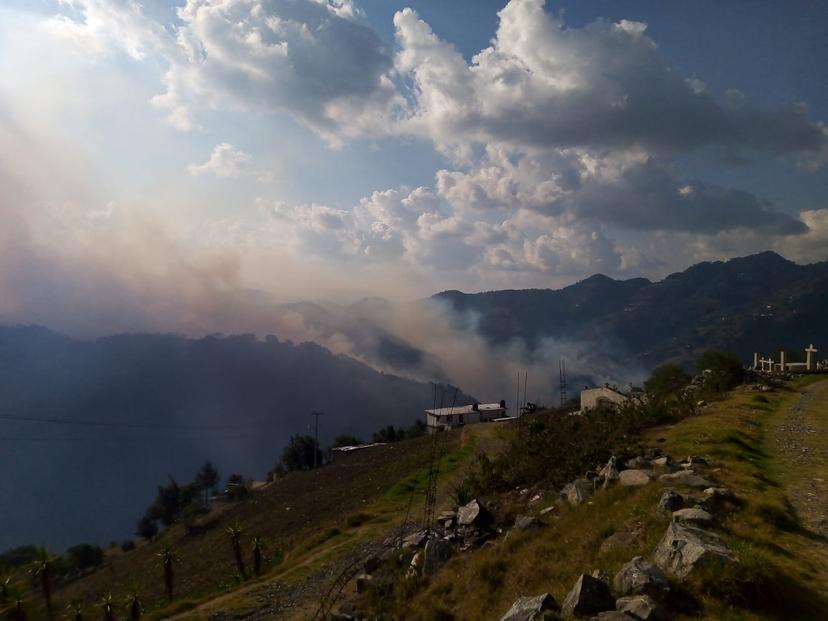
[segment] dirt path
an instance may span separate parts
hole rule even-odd
[[[828,571],[828,496],[828,379],[805,387],[796,399],[775,416],[772,424],[768,430],[770,442],[768,447],[772,453],[774,466],[778,471],[788,499],[800,521],[802,527],[814,535],[814,545],[822,548],[821,556]]]

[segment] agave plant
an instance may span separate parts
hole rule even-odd
[[[38,557],[33,563],[30,572],[35,577],[39,579],[40,586],[46,607],[47,617],[49,621],[54,621],[54,615],[52,603],[53,581],[53,576],[54,570],[53,566],[54,558],[48,552],[46,548],[41,546],[38,551]]]
[[[25,611],[24,604],[24,590],[17,585],[10,585],[7,588],[8,597],[10,601],[14,602],[14,608],[10,611],[9,618],[13,621],[28,621],[28,617]]]
[[[133,584],[130,588],[130,591],[126,600],[126,604],[129,611],[129,621],[139,621],[142,613],[142,606],[139,597],[139,590],[137,586]]]
[[[229,537],[232,546],[237,568],[239,574],[244,581],[246,578],[246,572],[242,552],[240,540],[242,529],[237,520],[234,524],[226,528],[226,531]]]
[[[264,541],[261,537],[257,536],[252,539],[253,565],[253,571],[256,578],[260,575],[262,567],[265,546]]]
[[[113,602],[113,598],[111,592],[103,598],[101,602],[101,606],[103,609],[103,621],[115,621],[115,615]]]
[[[179,560],[172,546],[167,542],[160,553],[157,553],[164,572],[164,581],[167,597],[169,602],[173,602],[174,592],[174,566]]]
[[[83,621],[83,604],[82,600],[76,600],[67,604],[67,619],[74,621]]]

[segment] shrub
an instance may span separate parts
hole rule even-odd
[[[698,362],[699,371],[705,372],[705,380],[704,384],[706,389],[716,391],[727,391],[740,384],[744,376],[744,372],[740,358],[735,353],[710,350],[702,354]]]
[[[649,379],[645,381],[645,389],[648,394],[655,398],[663,398],[672,394],[676,393],[690,383],[691,379],[690,375],[682,368],[676,365],[668,365],[660,366],[654,369]]]

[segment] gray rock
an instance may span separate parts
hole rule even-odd
[[[662,495],[657,506],[659,510],[672,512],[678,510],[683,507],[684,499],[680,494],[672,490],[667,490]]]
[[[703,493],[714,500],[735,500],[735,495],[729,488],[713,487],[705,488]]]
[[[572,505],[575,506],[579,505],[591,498],[594,493],[594,488],[593,483],[585,479],[577,479],[566,485],[559,495]]]
[[[433,538],[428,540],[423,550],[422,567],[422,574],[427,576],[432,575],[438,571],[450,558],[453,552],[453,548],[449,542],[437,538]]]
[[[547,525],[539,519],[535,517],[522,515],[518,515],[515,520],[514,527],[515,530],[537,530],[545,527]]]
[[[663,474],[658,478],[662,481],[670,484],[679,485],[690,487],[702,488],[715,487],[716,484],[696,474],[691,470],[683,470],[673,473]]]
[[[615,602],[606,583],[587,574],[582,574],[566,597],[562,605],[562,612],[563,616],[587,615],[614,609]]]
[[[449,520],[454,520],[457,516],[457,512],[448,510],[450,511],[442,511],[436,518],[437,521],[442,522]]]
[[[653,466],[662,467],[669,467],[672,462],[670,455],[666,455],[654,459],[650,462]]]
[[[551,505],[539,511],[539,515],[543,516],[548,514],[554,510],[555,509],[555,505]]]
[[[673,521],[669,525],[654,554],[654,563],[665,571],[683,579],[692,573],[696,568],[714,560],[724,561],[729,563],[737,562],[735,556],[721,537],[715,533],[693,526]]]
[[[674,511],[671,518],[676,521],[681,522],[704,524],[710,524],[713,520],[713,516],[705,510],[693,507]]]
[[[620,472],[619,483],[624,486],[642,486],[647,484],[653,479],[651,471],[640,469],[629,469]]]
[[[404,549],[408,549],[419,548],[424,544],[427,538],[427,533],[424,531],[418,531],[408,535],[403,539],[401,547]]]
[[[651,562],[641,556],[637,556],[624,565],[614,578],[613,585],[616,591],[625,596],[632,595],[649,595],[656,598],[662,597],[670,588],[668,579],[661,569]]]
[[[474,499],[464,506],[459,508],[457,512],[457,523],[462,526],[467,526],[471,525],[482,526],[488,525],[492,520],[492,516],[478,500]]]
[[[519,597],[503,617],[499,621],[534,621],[542,619],[546,611],[557,611],[560,609],[557,603],[549,593],[545,593],[540,595],[532,597]]]
[[[664,614],[663,609],[658,602],[648,595],[636,595],[619,598],[616,602],[616,611],[623,612],[641,621],[659,621],[664,619]]]
[[[627,460],[624,463],[624,467],[627,469],[641,469],[646,468],[650,466],[649,460],[642,456],[638,456]]]

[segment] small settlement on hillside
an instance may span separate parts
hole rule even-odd
[[[462,406],[448,407],[425,410],[427,429],[429,433],[450,429],[463,425],[500,420],[508,420],[506,403],[502,400],[498,403],[481,404],[477,403]]]

